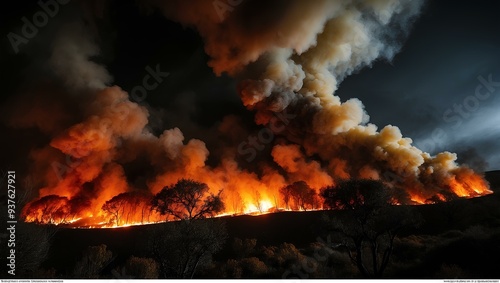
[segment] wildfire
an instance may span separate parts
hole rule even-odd
[[[234,78],[243,105],[255,115],[255,125],[249,126],[242,117],[227,111],[219,123],[206,127],[196,124],[186,126],[207,136],[187,139],[181,129],[174,127],[156,133],[149,107],[139,101],[117,86],[107,87],[112,77],[105,68],[92,60],[99,55],[98,40],[81,36],[81,30],[95,30],[87,27],[63,29],[53,45],[51,62],[64,89],[49,92],[43,96],[44,108],[35,102],[33,111],[14,111],[23,115],[20,123],[30,128],[36,125],[49,143],[42,147],[33,147],[30,157],[33,165],[31,174],[39,189],[37,197],[23,208],[22,219],[27,222],[78,227],[122,227],[196,217],[211,217],[240,214],[258,215],[283,210],[315,210],[323,208],[322,189],[335,186],[338,180],[358,179],[379,180],[390,188],[397,188],[391,203],[403,205],[426,204],[452,200],[459,197],[469,198],[491,193],[485,180],[478,174],[458,164],[456,154],[445,152],[432,155],[417,148],[397,127],[390,125],[380,128],[371,123],[362,102],[357,99],[343,100],[334,94],[342,79],[379,59],[390,59],[397,49],[393,39],[405,38],[402,33],[418,13],[420,6],[413,1],[401,1],[394,5],[357,1],[282,1],[279,13],[263,6],[258,17],[239,17],[237,12],[223,19],[207,6],[210,1],[181,1],[171,7],[172,1],[155,1],[162,12],[171,19],[198,30],[204,42],[210,65],[217,75],[224,73]],[[164,191],[184,179],[197,180],[205,190],[195,193],[189,201],[181,202],[187,211],[181,211],[177,195]],[[143,84],[154,78],[160,83],[169,75],[157,67],[149,68]],[[199,205],[214,205],[216,213],[197,209],[191,199],[200,198]],[[282,17],[263,25],[260,16],[272,20],[278,14]],[[70,106],[60,105],[59,91]],[[259,0],[251,5],[239,5],[237,9],[259,5]],[[68,95],[75,91],[87,95]],[[160,196],[174,202],[172,206],[164,200]]]
[[[71,199],[50,195],[34,201],[25,207],[22,214],[24,221],[31,222],[77,228],[112,228],[136,226],[175,220],[174,218],[159,214],[151,208],[151,198],[139,194],[129,193],[113,197],[116,203],[107,201],[99,210],[91,206],[76,208],[71,206]],[[285,201],[282,195],[279,199],[279,204],[265,198],[256,199],[252,198],[241,199],[239,206],[243,208],[237,212],[228,207],[211,217],[219,217],[242,214],[249,215],[260,215],[287,210],[302,210],[298,203],[289,202],[285,208]],[[467,198],[481,196],[491,193],[485,181],[476,174],[466,174],[456,178],[451,178],[449,184],[453,198]],[[421,205],[449,201],[443,194],[436,194],[431,199],[421,194],[410,193],[410,203],[393,202],[397,205]],[[322,206],[314,207],[311,202],[307,210],[322,210]]]
[[[458,175],[451,179],[450,184],[453,191],[457,196],[462,197],[471,197],[480,196],[486,194],[492,193],[488,186],[480,176],[471,172],[465,172],[467,173]]]
[[[417,204],[424,204],[426,203],[426,199],[418,195],[412,195],[411,197],[411,201],[412,201]]]
[[[273,206],[273,204],[268,200],[261,200],[256,204],[251,204],[251,203],[247,205],[247,209],[244,210],[244,214],[261,214],[268,213],[271,209]]]

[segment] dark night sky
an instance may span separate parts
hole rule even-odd
[[[500,151],[497,146],[500,135],[500,85],[487,98],[480,100],[475,97],[475,91],[480,83],[478,76],[500,82],[500,25],[497,17],[500,7],[499,1],[428,1],[421,15],[400,52],[392,62],[377,61],[371,68],[366,68],[344,80],[340,85],[337,93],[343,100],[353,97],[361,98],[373,123],[381,127],[388,124],[399,126],[405,136],[411,137],[419,147],[432,153],[447,150],[459,153],[459,160],[487,170],[500,169]],[[208,56],[203,52],[202,40],[194,31],[169,21],[158,13],[146,14],[137,9],[133,1],[115,1],[109,9],[107,21],[100,21],[102,55],[95,60],[105,65],[114,78],[114,83],[129,91],[140,83],[145,73],[145,67],[159,64],[162,70],[170,72],[170,76],[156,89],[148,94],[147,102],[159,111],[153,114],[154,126],[161,129],[179,126],[187,136],[196,136],[200,127],[208,128],[230,113],[239,113],[251,124],[252,114],[243,107],[236,92],[236,82],[227,76],[216,77],[206,63]],[[3,105],[21,89],[25,86],[25,82],[42,72],[39,65],[50,48],[52,35],[59,26],[72,17],[73,3],[67,4],[40,32],[36,37],[20,47],[20,53],[15,56],[7,38],[7,33],[20,29],[22,16],[31,15],[39,9],[35,1],[15,1],[10,9],[3,7],[1,16],[2,24],[1,59],[3,93],[1,100]],[[2,158],[16,158],[7,147],[22,147],[22,141],[3,140]],[[11,133],[9,129],[1,125],[2,135]],[[459,113],[456,106],[467,104],[463,108],[465,112]]]

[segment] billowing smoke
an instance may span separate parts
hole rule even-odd
[[[88,31],[84,24],[80,22],[76,22],[62,27],[53,43],[52,55],[49,60],[50,69],[64,82],[66,86],[74,91],[93,91],[101,89],[110,84],[112,80],[111,76],[104,67],[88,59],[98,55],[100,51],[95,40]]]
[[[225,72],[241,79],[239,91],[243,104],[255,113],[255,122],[261,125],[270,125],[275,117],[285,111],[296,115],[282,134],[286,139],[276,142],[272,151],[273,161],[286,172],[287,179],[313,179],[320,184],[332,183],[332,178],[371,178],[398,181],[425,199],[433,197],[463,175],[474,175],[470,170],[459,167],[455,161],[457,156],[448,152],[441,153],[434,157],[413,146],[411,139],[402,137],[400,130],[393,126],[388,126],[379,131],[375,125],[369,123],[369,117],[359,99],[351,99],[343,102],[334,93],[342,79],[378,59],[391,59],[398,50],[410,27],[421,8],[422,1],[401,0],[351,1],[234,1],[229,3],[200,1],[175,1],[166,3],[154,2],[170,18],[197,29],[206,41],[205,50],[212,58],[209,64],[217,74]],[[469,196],[476,193],[472,184],[466,182],[466,191],[460,190],[460,195]],[[310,172],[314,172],[314,177],[307,178]],[[487,187],[483,181],[479,186]]]
[[[279,188],[302,180],[315,190],[334,184],[338,179],[357,178],[379,179],[406,192],[414,204],[460,197],[472,197],[490,192],[484,179],[468,168],[457,166],[455,154],[445,152],[432,156],[413,146],[411,139],[403,137],[397,126],[387,126],[379,130],[371,123],[362,103],[357,98],[344,101],[334,94],[340,82],[347,76],[380,59],[390,60],[398,50],[422,6],[421,1],[399,0],[277,1],[163,1],[147,0],[142,4],[161,11],[170,19],[196,29],[204,39],[206,52],[210,57],[209,64],[217,75],[226,73],[238,80],[238,92],[244,105],[255,114],[255,123],[263,127],[258,133],[245,129],[237,116],[226,116],[215,132],[221,141],[217,148],[210,148],[200,139],[186,140],[180,128],[167,129],[155,136],[148,128],[148,109],[133,102],[120,87],[106,87],[112,80],[105,68],[89,60],[99,51],[92,39],[78,36],[74,32],[55,42],[51,63],[57,75],[71,92],[86,90],[88,96],[75,98],[80,103],[78,122],[60,131],[52,131],[50,145],[32,152],[36,164],[34,174],[45,176],[39,198],[24,210],[28,221],[42,221],[38,207],[41,199],[56,195],[60,197],[56,202],[76,219],[93,217],[101,222],[107,217],[100,207],[120,195],[139,194],[145,199],[183,178],[190,178],[207,184],[214,193],[221,189],[228,213],[241,212],[270,207],[284,207]],[[216,165],[207,163],[210,154],[215,154]],[[145,221],[132,217],[130,222]]]

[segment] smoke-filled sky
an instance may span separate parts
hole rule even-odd
[[[388,180],[391,173],[400,176],[405,188],[423,198],[444,197],[449,187],[458,196],[469,196],[483,192],[472,185],[477,178],[471,171],[457,165],[464,164],[478,171],[500,169],[500,152],[496,146],[500,131],[500,68],[500,28],[495,19],[500,6],[496,1],[412,1],[408,0],[226,1],[161,1],[157,0],[127,1],[43,1],[17,4],[2,10],[2,30],[1,61],[3,92],[1,100],[2,166],[34,178],[42,196],[55,194],[73,199],[92,199],[96,206],[120,193],[138,190],[154,193],[184,177],[199,179],[211,185],[226,188],[231,198],[246,198],[239,187],[272,188],[274,194],[279,187],[297,181],[305,181],[316,189],[332,184],[338,178],[358,177]]]
[[[459,160],[480,169],[491,170],[500,168],[500,154],[497,143],[500,136],[499,91],[495,89],[491,96],[475,105],[475,100],[467,100],[481,83],[478,78],[492,76],[492,81],[500,81],[500,27],[495,19],[499,10],[498,1],[431,1],[425,4],[400,52],[389,62],[381,60],[342,81],[336,94],[345,99],[356,97],[363,102],[372,122],[377,125],[396,125],[421,148],[432,153],[447,150],[459,153]],[[226,76],[216,77],[207,65],[208,56],[204,52],[202,39],[194,30],[168,20],[159,13],[147,7],[137,8],[135,1],[116,1],[108,6],[92,4],[88,6],[88,16],[99,26],[100,54],[98,58],[113,77],[112,82],[129,91],[142,80],[147,73],[144,67],[157,65],[170,74],[157,88],[148,92],[146,101],[157,110],[152,116],[159,129],[176,126],[181,128],[186,136],[195,136],[200,127],[206,129],[219,122],[225,115],[236,113],[250,121],[253,116],[244,109],[236,92],[236,82]],[[19,53],[15,54],[7,36],[9,32],[19,32],[23,24],[22,17],[30,18],[42,8],[34,2],[23,1],[2,9],[2,49],[1,60],[3,93],[2,106],[10,99],[16,96],[36,78],[45,73],[44,65],[54,39],[62,26],[75,19],[79,0],[64,5],[33,38],[19,45]],[[2,139],[2,162],[17,164],[17,159],[25,159],[26,151],[17,151],[31,136],[15,132],[12,137]],[[468,106],[463,112],[455,108],[455,104]],[[11,133],[2,122],[2,133]],[[87,29],[81,33],[92,33]]]

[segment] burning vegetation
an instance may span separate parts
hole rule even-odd
[[[191,219],[232,214],[262,213],[281,210],[341,209],[332,198],[339,184],[347,180],[376,180],[391,192],[392,204],[423,204],[447,201],[456,198],[481,196],[491,192],[482,176],[456,163],[457,156],[449,151],[432,155],[413,146],[411,138],[403,137],[398,128],[390,125],[379,129],[371,123],[362,103],[357,99],[342,100],[334,93],[342,79],[378,59],[391,59],[399,48],[398,40],[405,37],[421,6],[421,1],[278,1],[271,3],[247,1],[222,13],[212,7],[212,1],[150,1],[143,3],[164,13],[166,17],[198,31],[205,41],[205,51],[211,58],[209,64],[217,75],[226,73],[239,81],[238,92],[245,107],[255,113],[255,123],[262,127],[259,132],[249,128],[235,115],[226,116],[212,131],[218,143],[203,142],[203,137],[186,139],[180,128],[172,128],[156,134],[149,126],[150,106],[145,106],[117,86],[108,86],[112,77],[102,67],[90,60],[100,52],[92,39],[76,36],[81,25],[71,26],[62,31],[56,42],[50,63],[65,86],[61,93],[71,93],[63,100],[74,106],[66,108],[54,93],[47,95],[50,107],[37,109],[21,119],[24,126],[36,125],[50,140],[50,144],[32,149],[31,176],[40,182],[38,196],[23,208],[23,221],[45,224],[66,224],[76,227],[114,227],[181,219]],[[249,17],[247,11],[258,11],[260,17]],[[72,53],[67,53],[63,47],[71,47]],[[152,75],[162,75],[157,68]]]

